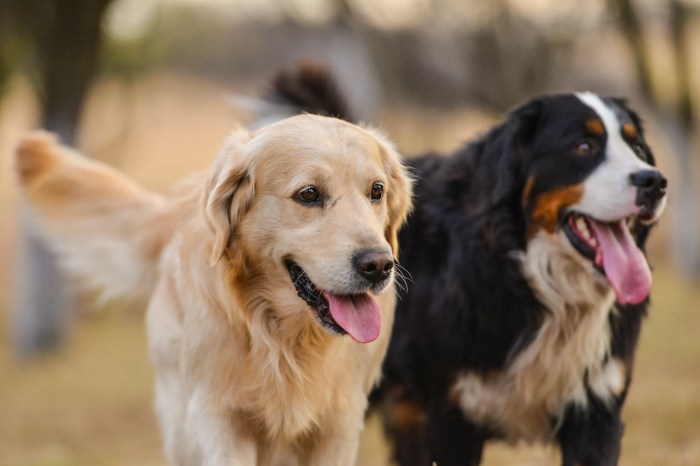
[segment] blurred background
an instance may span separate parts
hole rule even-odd
[[[650,242],[649,255],[656,273],[652,309],[640,343],[634,382],[624,414],[627,424],[621,465],[700,465],[700,220],[699,173],[700,0],[251,0],[0,0],[0,465],[165,465],[152,407],[152,375],[147,356],[142,310],[113,303],[94,313],[89,297],[72,291],[53,267],[50,255],[29,231],[12,172],[11,154],[20,136],[31,128],[46,127],[91,156],[117,166],[153,190],[167,193],[175,180],[208,167],[230,127],[250,121],[250,114],[235,105],[233,95],[259,96],[276,70],[293,67],[300,59],[313,58],[326,62],[335,72],[357,116],[384,129],[407,156],[431,149],[450,151],[491,126],[510,107],[538,93],[587,90],[627,97],[644,118],[659,165],[672,182],[669,210]],[[487,447],[485,465],[558,465],[555,450],[520,445]],[[387,453],[375,419],[369,419],[358,466],[387,466]]]

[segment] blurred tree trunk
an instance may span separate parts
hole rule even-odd
[[[43,111],[42,126],[51,131],[58,133],[62,140],[72,145],[75,141],[82,104],[90,83],[96,74],[102,34],[101,23],[107,7],[113,0],[24,0],[10,5],[19,33],[25,36],[32,50],[36,64],[36,79]],[[57,269],[55,259],[32,229],[29,212],[24,208],[20,218],[23,238],[18,260],[17,291],[15,302],[15,342],[21,354],[27,356],[54,348],[61,343],[73,313],[74,301],[67,282]]]
[[[694,130],[697,125],[698,120],[692,104],[690,70],[689,63],[688,24],[692,14],[687,4],[680,0],[668,0],[669,14],[669,22],[668,27],[671,32],[676,94],[674,104],[668,107],[654,89],[650,55],[643,26],[633,0],[610,0],[612,7],[617,11],[620,28],[633,54],[642,94],[655,111],[663,129],[670,141],[678,165],[677,186],[672,192],[674,196],[672,200],[676,223],[673,230],[673,258],[687,274],[700,278],[700,216],[696,204],[698,193],[694,163],[694,154],[697,150],[693,143]]]
[[[7,18],[2,14],[3,10],[2,2],[0,4],[0,101],[5,91],[12,72],[10,63],[8,46],[7,44],[10,39],[7,32],[9,28]]]
[[[689,42],[689,21],[692,13],[685,2],[678,0],[670,0],[670,28],[672,35],[672,48],[675,52],[676,86],[678,91],[674,117],[667,119],[667,130],[670,135],[678,160],[680,185],[676,191],[677,198],[675,202],[678,222],[675,229],[674,254],[676,260],[682,267],[696,278],[700,277],[700,220],[696,202],[699,197],[694,160],[698,147],[694,145],[694,131],[697,127],[697,115],[693,108],[691,93],[691,72],[689,64],[690,51]]]

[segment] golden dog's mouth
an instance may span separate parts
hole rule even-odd
[[[290,277],[299,297],[311,307],[315,309],[322,326],[341,335],[348,334],[356,341],[360,343],[368,343],[378,338],[381,326],[381,311],[377,300],[368,293],[342,294],[337,294],[322,290],[313,283],[303,268],[291,260],[287,260],[285,264],[289,272]]]

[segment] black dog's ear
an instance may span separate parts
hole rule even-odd
[[[491,153],[487,155],[495,163],[491,170],[492,180],[492,191],[491,198],[492,204],[497,204],[503,201],[516,191],[521,182],[525,154],[531,143],[537,127],[542,110],[542,103],[538,98],[527,102],[516,108],[509,113],[504,123],[494,130],[491,136],[487,136],[484,150]]]

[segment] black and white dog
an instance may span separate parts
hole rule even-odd
[[[551,95],[533,99],[510,112],[501,124],[449,156],[433,154],[407,160],[416,178],[415,211],[400,235],[401,262],[414,280],[399,300],[391,346],[384,367],[384,379],[373,400],[382,414],[398,465],[479,465],[485,442],[494,439],[560,444],[563,465],[617,465],[623,428],[620,415],[631,378],[640,325],[648,306],[652,275],[643,249],[651,227],[656,223],[666,204],[666,180],[656,168],[638,116],[622,100],[583,93]],[[276,99],[304,106],[299,90],[309,69],[305,67],[277,79]],[[313,69],[317,91],[305,89],[306,95],[315,95],[314,106],[326,96],[338,97]]]

